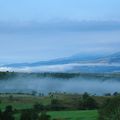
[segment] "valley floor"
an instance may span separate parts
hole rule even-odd
[[[23,94],[0,94],[0,108],[3,112],[5,110],[6,106],[11,105],[13,107],[14,111],[15,109],[19,111],[27,109],[32,109],[34,105],[34,104],[39,103],[47,106],[51,104],[51,100],[53,99],[57,99],[59,100],[66,105],[69,109],[54,111],[56,110],[49,110],[48,109],[47,114],[51,116],[52,120],[98,120],[98,112],[95,108],[95,110],[79,110],[75,107],[77,107],[77,103],[81,97],[81,95],[77,94],[57,94],[45,96],[38,96]],[[91,96],[100,104],[106,99],[110,97],[111,96]],[[14,114],[15,118],[15,120],[20,120],[20,112],[18,112]]]

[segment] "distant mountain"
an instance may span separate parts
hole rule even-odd
[[[33,72],[85,72],[89,73],[94,72],[94,73],[111,72],[120,72],[120,52],[114,54],[106,56],[98,55],[84,55],[78,54],[68,57],[57,59],[52,60],[48,61],[43,61],[32,63],[22,63],[12,64],[4,65],[0,67],[3,71],[5,67],[5,72],[6,70],[15,71],[21,71],[28,72],[26,71]]]
[[[97,59],[93,62],[99,63],[103,63],[112,64],[120,64],[120,52],[116,52],[118,53],[115,53],[111,55]]]
[[[76,63],[83,62],[87,61],[94,60],[101,57],[103,55],[89,55],[75,54],[75,55],[68,57],[61,58],[45,61],[40,61],[32,63],[18,63],[12,64],[2,65],[2,67],[34,67],[48,65],[56,65],[67,64]]]

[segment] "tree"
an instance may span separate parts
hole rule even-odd
[[[113,95],[113,96],[117,96],[120,95],[118,92],[114,92]]]
[[[37,92],[38,91],[32,91],[31,95],[32,94],[34,96],[36,96]]]
[[[13,101],[13,97],[14,99],[13,95],[10,95],[9,98],[10,101]]]
[[[96,109],[98,105],[95,99],[94,99],[86,92],[85,92],[82,97],[82,100],[80,100],[79,105],[82,109]]]
[[[110,98],[105,101],[102,106],[100,110],[99,111],[99,120],[120,120],[120,96],[115,96],[114,98]]]
[[[83,101],[83,108],[88,109],[96,109],[98,105],[97,103],[92,97],[88,97],[87,99]]]
[[[63,110],[65,108],[61,102],[61,101],[56,99],[52,99],[51,101],[51,105],[50,105],[52,110]]]
[[[25,110],[21,113],[20,120],[38,120],[39,116],[38,117],[38,113],[33,110]]]
[[[8,105],[10,106],[6,106],[5,110],[2,115],[2,120],[15,120],[14,116],[13,115],[13,110],[12,106]]]
[[[86,92],[85,92],[82,97],[83,99],[84,100],[88,98],[89,96],[90,95]]]
[[[111,93],[106,93],[105,96],[111,96]]]
[[[0,109],[0,120],[2,120],[2,111]]]
[[[37,103],[33,106],[33,109],[37,112],[39,112],[45,110],[45,106],[43,104]]]
[[[46,114],[46,112],[42,112],[39,118],[39,120],[50,120],[51,118],[51,116]]]

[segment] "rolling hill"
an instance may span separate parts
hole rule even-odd
[[[106,56],[98,55],[84,55],[78,54],[68,57],[56,59],[51,60],[47,61],[41,61],[33,63],[20,63],[4,65],[0,67],[0,68],[4,69],[5,68],[9,70],[16,71],[22,71],[27,72],[25,71],[34,72],[98,72],[120,72],[120,52],[118,52],[111,55]]]

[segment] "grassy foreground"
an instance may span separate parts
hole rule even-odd
[[[10,105],[14,107],[12,108],[18,110],[28,109],[32,109],[35,103],[40,103],[44,105],[50,105],[51,103],[51,101],[54,97],[58,99],[62,103],[65,105],[69,106],[68,107],[66,110],[60,111],[49,110],[48,109],[47,114],[51,116],[52,120],[84,120],[98,120],[98,114],[97,110],[78,110],[76,109],[78,104],[77,104],[79,100],[81,97],[81,95],[75,94],[54,94],[53,98],[52,98],[49,96],[40,96],[26,95],[12,94],[12,96],[11,98],[11,94],[1,94],[0,97],[0,108],[2,111],[4,110],[6,106]],[[101,103],[107,97],[103,97],[95,96],[94,97],[97,101],[97,102]],[[16,120],[20,120],[20,113],[16,113],[15,115],[14,113],[15,119]],[[71,109],[68,109],[69,108]]]
[[[85,110],[81,111],[59,111],[49,112],[47,113],[53,117],[51,118],[56,118],[60,120],[97,120],[98,116],[98,114],[96,110]]]
[[[49,115],[50,115],[52,119],[59,120],[98,120],[98,114],[97,110],[81,110],[77,111],[53,111],[46,113]],[[20,115],[18,114],[15,115],[16,120],[19,120]]]

